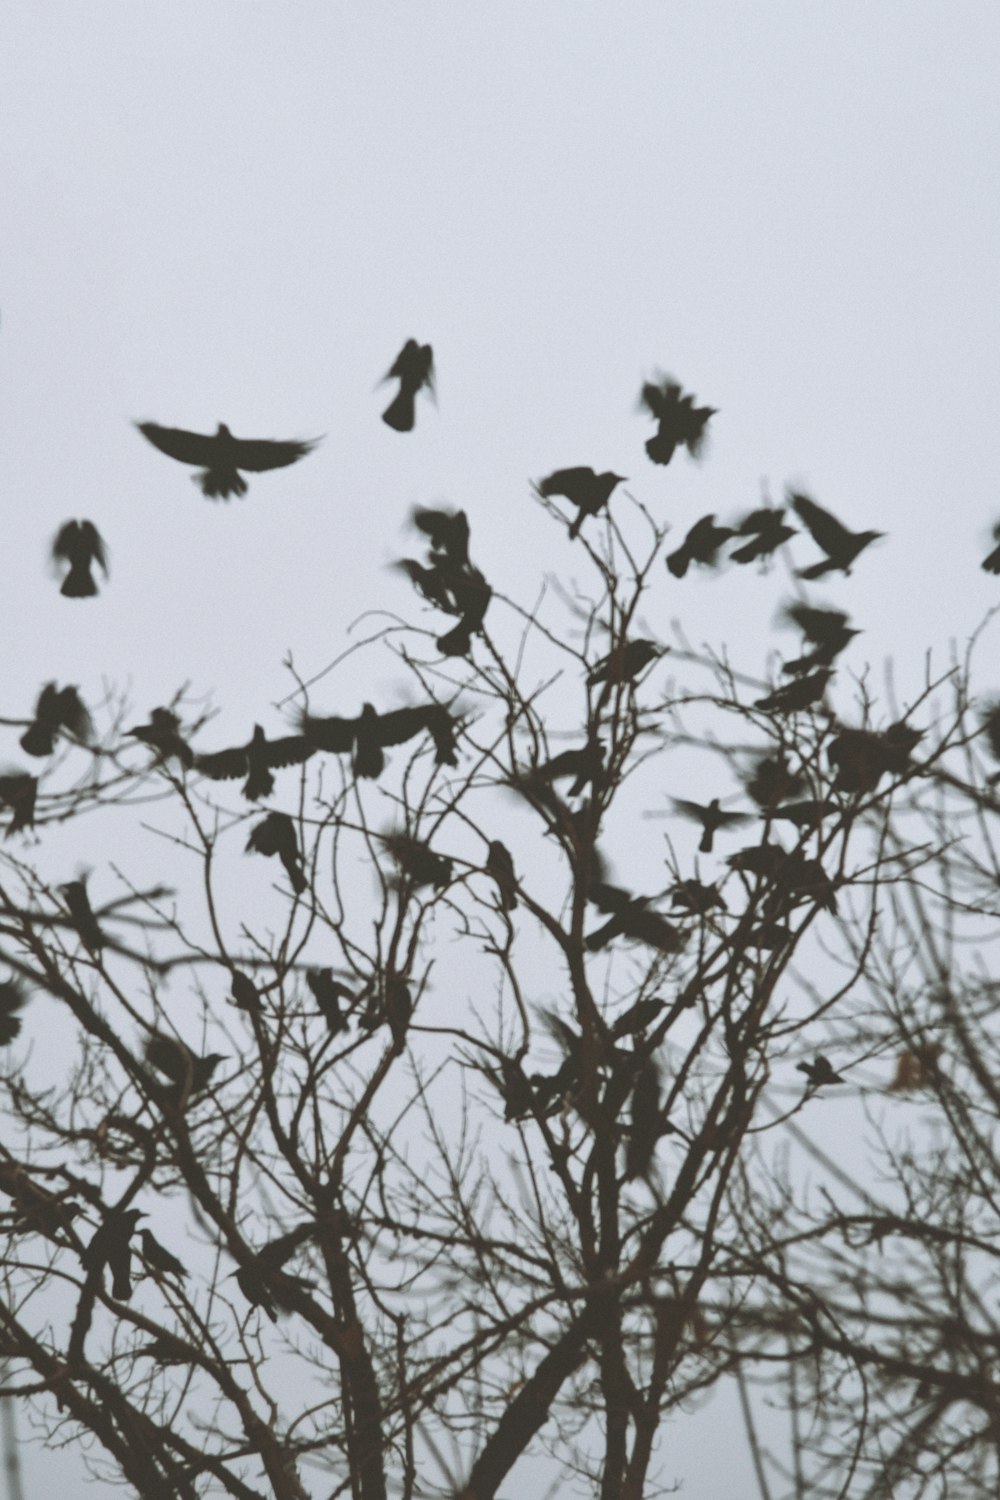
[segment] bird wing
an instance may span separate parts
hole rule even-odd
[[[153,422],[136,423],[140,432],[160,451],[180,462],[198,466],[210,466],[217,455],[217,441],[215,436],[200,434],[181,429],[163,427]]]
[[[403,743],[413,737],[422,730],[429,727],[429,715],[437,709],[439,705],[424,705],[396,710],[377,717],[373,725],[373,736],[377,744],[384,747]]]
[[[588,900],[603,913],[609,915],[618,915],[628,910],[634,899],[628,891],[604,882],[590,882],[587,893]]]
[[[803,522],[818,546],[830,555],[838,551],[852,534],[831,514],[806,496],[798,494],[792,494],[792,502],[793,508]]]
[[[74,519],[63,523],[52,542],[51,552],[54,559],[71,563],[75,560],[79,560],[81,537],[81,527]]]
[[[238,469],[254,472],[265,471],[290,465],[310,453],[320,440],[290,441],[252,440],[234,439],[232,463]]]
[[[305,740],[314,748],[337,753],[349,753],[356,737],[358,718],[318,717],[303,713],[299,721],[299,727]]]
[[[91,557],[101,568],[106,576],[108,572],[108,549],[97,528],[89,520],[84,520],[80,525],[79,529],[80,537]]]
[[[699,822],[704,822],[708,809],[697,803],[683,799],[671,798],[674,809],[679,814]]]
[[[302,735],[294,735],[268,741],[265,746],[266,760],[269,767],[280,768],[303,763],[315,753],[317,747],[308,743]]]
[[[194,768],[212,779],[219,780],[235,779],[244,776],[247,772],[247,746],[229,748],[195,756]]]
[[[58,722],[78,739],[87,742],[93,731],[93,724],[88,710],[74,687],[68,685],[56,694],[55,702],[58,708]]]

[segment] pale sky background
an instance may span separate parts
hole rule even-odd
[[[402,525],[412,504],[461,504],[471,517],[473,555],[497,587],[530,605],[542,576],[574,567],[572,544],[530,501],[529,480],[570,463],[617,469],[644,502],[684,530],[706,510],[733,516],[793,480],[852,526],[891,534],[819,595],[848,609],[865,632],[845,660],[855,671],[893,655],[902,697],[919,685],[930,646],[940,667],[1000,598],[1000,582],[979,570],[1000,505],[996,410],[1000,371],[998,120],[1000,9],[988,0],[868,0],[868,4],[695,0],[631,3],[385,4],[8,0],[1,16],[4,253],[0,267],[5,677],[0,716],[26,713],[44,679],[78,683],[86,699],[128,681],[140,715],[188,681],[223,710],[200,744],[209,749],[244,738],[256,718],[278,733],[286,651],[307,676],[340,654],[349,622],[373,606],[420,617],[408,584],[383,566],[414,547]],[[714,578],[659,579],[643,617],[664,640],[676,615],[693,640],[728,645],[741,669],[763,672],[779,584],[745,568]],[[139,420],[260,437],[325,437],[318,451],[291,470],[251,478],[248,498],[214,506],[130,425]],[[718,409],[705,462],[653,467],[642,449],[652,425],[634,410],[640,383],[659,366]],[[65,601],[45,566],[49,538],[67,517],[92,518],[112,548],[112,578],[97,601]],[[435,345],[439,405],[419,399],[416,432],[400,437],[378,419],[394,388],[374,388],[408,335]],[[751,1491],[740,1429],[697,1459],[676,1418],[665,1440],[690,1500]],[[316,690],[319,711],[355,713],[364,696],[395,703],[403,684],[389,657],[348,663]],[[69,1453],[27,1460],[28,1495],[80,1475]],[[796,539],[795,563],[816,560],[812,542]],[[992,633],[983,647],[981,687],[990,681]],[[20,756],[9,730],[1,757]]]

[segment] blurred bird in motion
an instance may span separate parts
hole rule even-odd
[[[536,487],[538,494],[545,498],[556,496],[565,498],[578,509],[569,526],[569,538],[574,539],[578,535],[583,521],[587,516],[596,515],[607,506],[612,493],[619,483],[625,482],[625,477],[606,470],[599,474],[589,467],[579,466],[555,471],[539,482]]]
[[[848,626],[848,615],[840,611],[808,605],[803,601],[792,601],[782,608],[781,617],[785,622],[798,628],[813,649],[795,660],[784,663],[782,673],[798,675],[819,667],[830,667],[836,658],[861,631]]]
[[[301,735],[287,736],[268,741],[262,726],[255,724],[250,741],[246,745],[194,755],[194,769],[214,780],[233,780],[246,776],[242,792],[246,800],[255,801],[270,795],[275,785],[271,770],[302,764],[315,753],[316,746],[309,744]]]
[[[684,799],[670,798],[675,813],[701,825],[703,832],[698,851],[707,855],[713,852],[715,834],[719,830],[743,825],[749,821],[749,815],[744,813],[722,811],[719,798],[714,798],[707,806]],[[666,816],[667,814],[653,812],[646,816]]]
[[[640,403],[657,421],[657,432],[645,445],[647,454],[654,463],[664,465],[669,463],[679,445],[686,447],[692,457],[698,457],[704,441],[707,423],[718,410],[710,407],[696,407],[694,395],[684,395],[680,384],[669,377],[662,377],[659,383],[646,382],[642,387]]]
[[[745,516],[736,529],[734,535],[749,536],[751,540],[729,554],[732,560],[742,565],[773,555],[782,544],[798,532],[784,521],[785,511],[783,507],[763,506]]]
[[[62,595],[72,598],[85,598],[97,595],[98,589],[92,570],[95,562],[108,577],[108,553],[106,545],[96,527],[89,520],[64,522],[54,538],[51,549],[52,561],[57,568],[64,564],[69,566],[60,589]]]
[[[135,424],[151,444],[169,457],[203,471],[193,476],[206,498],[228,500],[231,495],[244,496],[248,486],[239,471],[262,472],[292,465],[312,451],[320,440],[285,441],[237,439],[225,424],[220,423],[214,435],[199,434],[182,429],[163,427],[151,421]]]
[[[74,685],[58,689],[55,682],[49,682],[42,688],[36,703],[34,720],[21,737],[20,744],[27,754],[37,757],[44,757],[53,753],[56,737],[60,732],[65,731],[80,743],[88,743],[93,731],[91,717]]]
[[[846,1081],[835,1071],[828,1057],[822,1054],[816,1054],[812,1062],[799,1062],[796,1066],[798,1070],[806,1075],[808,1089],[817,1089],[826,1085],[840,1084]]]
[[[39,779],[29,773],[13,770],[0,773],[0,805],[10,809],[11,817],[4,834],[5,838],[34,826],[34,820]]]
[[[754,707],[766,713],[781,714],[803,711],[822,700],[832,674],[831,668],[821,668],[806,676],[801,676],[754,702]]]
[[[0,1046],[9,1045],[20,1033],[22,1023],[18,1013],[27,1004],[28,996],[23,986],[14,978],[0,981]]]
[[[298,895],[305,891],[307,883],[302,864],[295,824],[290,816],[281,812],[270,812],[251,832],[246,845],[246,852],[255,852],[266,857],[277,856],[286,872],[294,892]]]
[[[390,883],[396,890],[408,884],[414,890],[428,885],[439,891],[447,886],[453,878],[453,861],[448,857],[435,853],[428,844],[405,833],[398,832],[382,835],[382,843],[398,867]]]
[[[816,579],[833,570],[850,574],[852,564],[861,552],[873,542],[883,537],[884,533],[872,530],[855,533],[848,529],[829,512],[804,495],[792,492],[790,496],[792,506],[816,543],[827,556],[824,560],[807,568],[797,570],[797,576],[807,580]]]
[[[684,578],[691,563],[696,563],[706,567],[717,564],[719,550],[726,541],[736,534],[731,527],[716,526],[714,512],[704,516],[691,527],[680,547],[666,557],[666,567],[676,578]]]
[[[107,941],[92,909],[84,878],[80,878],[64,884],[59,887],[69,913],[70,922],[87,951],[94,957],[98,955]]]
[[[668,652],[669,648],[663,647],[648,639],[638,638],[623,641],[592,667],[587,677],[589,687],[604,682],[611,686],[626,682],[631,682],[652,662]]]
[[[177,714],[168,708],[160,706],[151,711],[149,724],[135,726],[125,732],[127,736],[135,738],[155,751],[159,762],[176,757],[186,769],[191,769],[194,763],[194,753],[180,732],[181,722]]]
[[[983,570],[995,575],[1000,573],[1000,544],[991,550],[981,565]],[[1000,543],[1000,521],[994,525],[992,532],[994,541]]]
[[[673,954],[682,950],[686,942],[686,935],[673,923],[656,911],[648,909],[654,897],[634,896],[628,891],[599,880],[591,884],[588,890],[588,899],[609,919],[604,925],[585,936],[585,946],[591,951],[600,951],[617,936],[641,942],[665,954]]]
[[[173,1103],[192,1098],[207,1088],[220,1062],[226,1060],[223,1054],[213,1053],[203,1056],[196,1055],[187,1045],[164,1033],[153,1030],[147,1040],[145,1046],[145,1060],[170,1081],[171,1087],[163,1091]]]
[[[399,392],[382,414],[382,420],[397,432],[410,432],[415,424],[415,398],[420,389],[425,385],[433,396],[434,390],[434,375],[433,352],[431,344],[421,345],[411,337],[404,345],[384,379],[397,379],[399,383]]]
[[[380,715],[370,703],[365,703],[356,718],[318,717],[304,712],[299,721],[302,734],[309,745],[316,749],[339,754],[352,754],[352,767],[356,778],[376,779],[385,766],[384,747],[405,743],[423,731],[429,733],[434,743],[436,764],[457,765],[456,735],[457,721],[442,704],[431,702],[424,705],[403,708]]]

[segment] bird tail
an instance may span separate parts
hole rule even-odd
[[[666,557],[666,565],[671,574],[679,579],[684,577],[688,569],[690,559],[685,550],[682,548]]]
[[[831,571],[834,565],[827,559],[803,569],[796,570],[796,576],[804,580],[814,580],[823,576],[829,571]]]
[[[288,855],[281,858],[281,862],[288,876],[294,892],[299,895],[305,891],[307,882],[301,866],[297,858]]]
[[[396,431],[403,432],[408,432],[412,430],[415,424],[415,396],[413,391],[401,388],[397,395],[382,414],[382,420]]]
[[[72,598],[81,598],[94,596],[99,592],[91,572],[89,562],[73,562],[62,584],[60,591],[62,595]]]
[[[214,500],[219,499],[228,500],[232,494],[240,498],[247,493],[247,484],[236,469],[228,468],[216,468],[203,471],[193,476],[194,482],[198,483],[206,498]]]
[[[437,647],[445,656],[465,656],[469,654],[471,647],[471,632],[464,618],[455,627],[438,638],[436,642]]]
[[[376,779],[381,773],[384,768],[385,760],[381,747],[376,744],[365,741],[357,740],[353,764],[353,770],[356,777],[366,779]]]
[[[20,739],[20,744],[25,753],[38,757],[44,757],[50,755],[54,751],[55,736],[53,731],[38,723],[31,725]]]
[[[655,463],[661,465],[667,465],[673,457],[677,444],[674,438],[662,432],[658,432],[646,442],[645,447],[648,456]]]
[[[251,769],[242,790],[244,797],[251,801],[257,801],[270,795],[274,787],[274,779],[267,767]]]

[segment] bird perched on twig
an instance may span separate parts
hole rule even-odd
[[[18,1013],[27,1003],[28,997],[22,985],[14,978],[0,981],[0,1046],[9,1045],[20,1033],[22,1023]]]
[[[196,1054],[184,1043],[164,1033],[153,1030],[147,1040],[145,1046],[145,1057],[147,1062],[170,1080],[171,1088],[163,1090],[165,1096],[173,1103],[192,1098],[207,1088],[220,1062],[225,1060],[224,1054],[212,1053],[202,1057]]]
[[[429,885],[440,891],[451,882],[453,877],[453,862],[450,858],[436,853],[424,842],[404,833],[391,833],[382,836],[383,845],[398,867],[391,883],[397,890],[406,883],[414,890]]]
[[[713,852],[714,838],[717,831],[742,825],[749,821],[749,814],[734,812],[726,812],[721,809],[719,798],[714,798],[709,804],[705,805],[682,799],[670,798],[673,809],[680,816],[699,823],[702,827],[703,833],[699,846],[699,852],[709,854]]]
[[[96,957],[104,946],[107,940],[96,918],[91,906],[85,880],[81,878],[64,884],[59,887],[69,913],[70,921],[80,940],[91,956]]]
[[[610,686],[633,681],[649,664],[668,652],[670,648],[661,646],[648,639],[638,638],[620,642],[615,648],[593,666],[587,676],[587,684],[592,687],[604,681]]]
[[[765,815],[779,804],[797,796],[807,788],[806,779],[799,773],[793,772],[784,756],[764,753],[755,757],[751,763],[744,784],[748,793]]]
[[[151,711],[149,724],[135,726],[125,732],[127,736],[135,738],[155,751],[158,760],[177,759],[189,770],[194,764],[194,753],[180,731],[181,722],[177,714],[168,708],[160,706]]]
[[[822,699],[832,674],[831,668],[821,668],[806,676],[801,676],[760,699],[755,700],[754,707],[764,712],[782,714],[803,711]]]
[[[33,827],[38,787],[38,779],[29,773],[18,771],[10,771],[0,775],[0,804],[10,809],[12,815],[5,831],[5,838],[23,830]]]
[[[96,596],[98,591],[91,567],[96,563],[107,578],[108,574],[107,548],[100,534],[91,521],[70,520],[63,524],[54,538],[51,549],[52,560],[57,567],[62,564],[68,565],[68,570],[63,580],[60,591],[62,595],[72,598],[82,598]]]
[[[182,463],[197,467],[203,471],[191,477],[208,499],[228,500],[231,495],[244,496],[248,486],[239,471],[263,472],[291,465],[311,452],[320,440],[286,441],[240,439],[235,437],[226,424],[219,423],[215,434],[209,435],[144,422],[135,424],[147,440],[161,452]]]
[[[497,839],[489,842],[487,859],[483,868],[495,879],[500,895],[501,907],[504,912],[509,913],[518,907],[516,893],[517,879],[511,854],[505,845]]]
[[[569,538],[574,539],[578,535],[583,521],[587,516],[596,515],[607,506],[611,495],[619,483],[625,482],[625,477],[609,471],[597,473],[591,467],[579,466],[556,470],[536,484],[537,493],[546,499],[555,496],[565,498],[578,509],[569,526]]]
[[[409,337],[383,380],[398,379],[399,389],[396,396],[382,414],[382,420],[397,432],[410,432],[415,424],[415,398],[420,389],[426,385],[433,397],[434,383],[433,351],[431,344],[421,345],[413,338]]]
[[[294,822],[288,814],[272,810],[253,828],[247,841],[246,852],[255,852],[265,857],[277,856],[283,866],[296,895],[303,894],[307,885]]]
[[[782,673],[798,675],[819,667],[830,667],[836,658],[861,631],[848,626],[848,616],[840,611],[815,607],[800,601],[785,604],[782,615],[787,622],[798,627],[814,649],[783,665]]]
[[[649,1176],[653,1164],[657,1141],[664,1132],[660,1104],[660,1074],[655,1060],[649,1056],[638,1070],[632,1090],[630,1124],[626,1147],[625,1168],[626,1181]]]
[[[715,883],[704,883],[690,877],[675,884],[670,891],[672,908],[693,915],[705,916],[713,909],[727,910],[725,902]]]
[[[655,464],[668,465],[678,445],[686,447],[692,457],[699,457],[704,440],[707,423],[718,410],[710,407],[696,407],[693,394],[684,395],[680,384],[669,377],[662,377],[659,383],[648,382],[643,385],[639,402],[658,422],[657,432],[645,445],[648,456]]]
[[[239,1008],[250,1014],[259,1014],[263,1012],[263,1006],[257,986],[242,970],[234,969],[231,975],[231,993],[234,1004]]]
[[[807,568],[797,570],[797,576],[809,580],[818,578],[829,572],[838,570],[850,575],[852,564],[861,552],[873,542],[883,537],[884,533],[872,530],[855,533],[850,531],[829,512],[804,495],[791,492],[790,497],[793,508],[817,544],[826,555],[824,560]]]
[[[91,717],[74,685],[59,689],[55,682],[49,682],[42,688],[36,703],[34,720],[21,737],[20,744],[27,754],[37,757],[44,757],[53,753],[56,738],[63,730],[81,743],[88,743],[93,731]]]
[[[785,511],[783,507],[764,506],[757,509],[744,517],[733,535],[750,536],[751,540],[730,554],[731,560],[743,565],[770,556],[785,542],[797,533],[796,528],[789,526],[784,520]]]
[[[385,765],[383,748],[404,743],[426,731],[434,741],[436,765],[457,765],[455,734],[458,722],[442,704],[430,702],[379,714],[370,703],[365,703],[356,718],[318,717],[303,712],[299,722],[300,729],[307,743],[316,749],[341,754],[352,754],[352,768],[356,777],[374,779],[380,775]]]
[[[911,755],[924,733],[898,720],[883,732],[854,728],[843,729],[830,741],[827,752],[830,764],[835,768],[834,789],[841,791],[863,794],[873,792],[884,775],[904,776],[909,772]]]
[[[112,1296],[118,1300],[129,1301],[132,1292],[131,1271],[131,1239],[139,1219],[147,1216],[142,1211],[127,1209],[111,1211],[97,1230],[87,1246],[81,1253],[81,1259],[86,1269],[100,1277],[105,1265],[112,1271]]]
[[[357,998],[353,991],[341,982],[333,978],[332,968],[314,968],[306,972],[306,982],[332,1035],[336,1035],[347,1026],[347,1020],[340,1008],[340,999],[348,999],[351,1009],[357,1004]]]
[[[692,562],[708,567],[717,563],[719,550],[726,541],[736,534],[731,527],[716,526],[714,513],[710,513],[698,520],[689,530],[681,546],[666,557],[666,567],[676,578],[683,578]]]
[[[272,1321],[277,1321],[278,1312],[294,1311],[289,1294],[309,1292],[314,1289],[314,1282],[285,1272],[284,1267],[307,1240],[315,1234],[315,1224],[301,1225],[268,1243],[233,1274],[241,1291],[251,1305],[260,1307]]]
[[[155,1273],[168,1274],[180,1279],[186,1278],[188,1273],[184,1265],[155,1238],[150,1230],[143,1228],[140,1233],[141,1251],[144,1260]]]
[[[251,739],[246,745],[194,755],[194,769],[214,780],[233,780],[246,775],[242,793],[247,800],[256,801],[270,795],[274,787],[272,770],[302,764],[314,754],[317,747],[308,743],[301,735],[285,736],[269,741],[261,726],[255,723]]]
[[[805,1074],[807,1079],[807,1089],[815,1089],[828,1085],[840,1084],[846,1081],[835,1071],[828,1057],[822,1054],[816,1054],[812,1062],[800,1062],[796,1065],[797,1070]]]
[[[604,742],[595,736],[591,736],[582,747],[565,750],[526,772],[528,779],[549,782],[570,777],[575,778],[567,794],[572,797],[580,795],[588,784],[597,784],[604,770]]]

